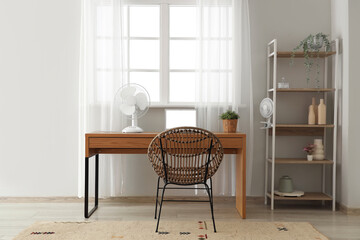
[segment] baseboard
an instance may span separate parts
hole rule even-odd
[[[64,203],[71,202],[69,203],[84,202],[83,198],[73,197],[0,197],[0,203]],[[154,202],[154,196],[140,196],[138,197],[118,197],[100,198],[99,201],[104,202]],[[214,196],[214,202],[235,202],[235,196]],[[176,196],[169,196],[168,199],[186,199],[191,200],[195,199],[199,200],[206,200],[209,199],[205,196],[197,196],[199,197],[191,196],[182,197]],[[247,201],[263,203],[265,197],[255,197],[249,196],[246,197]],[[94,199],[90,198],[90,201]]]
[[[83,198],[73,197],[0,197],[0,203],[68,203],[83,202],[84,200]],[[119,197],[99,198],[100,203],[101,202],[154,202],[155,200],[154,196],[132,196],[130,197]],[[191,196],[168,196],[167,199],[193,200],[197,199],[198,200],[208,200],[208,196],[197,196],[199,197]],[[235,197],[229,196],[230,197],[224,196],[214,196],[214,201],[235,201]],[[90,201],[95,200],[91,196],[89,199]]]
[[[349,208],[346,206],[340,203],[338,204],[339,208],[338,209],[342,212],[346,214],[347,215],[351,215],[360,216],[360,208]]]
[[[79,202],[83,202],[83,200],[82,198],[74,197],[0,197],[0,203],[65,203],[69,202],[70,203]]]

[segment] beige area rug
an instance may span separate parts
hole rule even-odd
[[[216,224],[218,233],[213,233],[212,221],[160,221],[159,233],[155,233],[156,221],[97,221],[95,222],[42,222],[36,223],[20,233],[14,240],[99,240],[109,239],[114,240],[177,240],[215,240],[271,240],[327,240],[329,239],[317,231],[311,224],[304,222],[259,222],[241,221],[225,222],[217,221]]]

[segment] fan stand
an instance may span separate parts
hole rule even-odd
[[[132,118],[132,125],[127,127],[122,130],[123,133],[141,133],[145,131],[141,128],[137,126],[137,119],[135,115],[133,113]]]
[[[264,124],[264,127],[259,128],[261,129],[265,129],[272,128],[271,117],[268,117],[266,121],[262,121],[259,123]]]

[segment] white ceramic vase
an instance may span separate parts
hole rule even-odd
[[[315,118],[315,113],[314,106],[312,105],[309,106],[308,122],[309,125],[314,125],[316,123]]]
[[[313,159],[313,155],[307,155],[307,159],[308,161],[312,161]]]
[[[322,139],[314,139],[314,143],[315,147],[313,154],[313,159],[316,160],[324,160],[324,147],[322,141]]]
[[[324,99],[320,99],[320,104],[318,106],[318,124],[326,124],[326,105],[324,103]]]
[[[314,110],[315,116],[315,124],[318,124],[318,105],[316,105],[316,98],[314,97],[312,97],[312,105]]]

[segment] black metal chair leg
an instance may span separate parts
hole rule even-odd
[[[216,232],[216,228],[215,223],[213,209],[213,198],[208,185],[205,182],[204,184],[206,188],[207,193],[209,197],[209,200],[211,211],[213,224],[214,232]]]
[[[160,204],[159,214],[158,217],[156,231],[154,232],[158,232],[158,229],[160,220],[162,207],[164,195],[167,184],[165,184],[163,188],[161,201]]]
[[[158,218],[157,217],[157,213],[158,199],[159,187],[160,177],[158,177],[157,187],[156,202],[155,211],[155,215],[154,219]]]
[[[89,218],[96,210],[98,207],[98,189],[99,183],[98,185],[99,171],[99,157],[97,153],[95,156],[95,206],[89,211],[91,212],[88,211],[89,205],[89,159],[87,156],[85,159],[85,183],[84,210],[84,216],[85,218]]]

